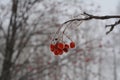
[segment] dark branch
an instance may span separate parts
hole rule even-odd
[[[116,25],[120,24],[120,20],[119,20],[113,24],[104,26],[107,27],[111,27],[109,31],[105,33],[108,34],[113,30]]]
[[[84,15],[86,17],[82,18],[77,18],[69,20],[63,23],[63,25],[69,22],[78,21],[86,21],[94,19],[102,20],[111,19],[120,19],[120,15],[111,15],[101,16],[97,16],[89,14],[85,12],[81,15]],[[106,25],[107,28],[108,26],[111,27],[109,31],[105,33],[107,34],[111,32],[114,28],[116,26],[119,24],[120,24],[120,20],[119,20],[113,24],[110,25]]]

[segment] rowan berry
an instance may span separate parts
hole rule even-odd
[[[75,42],[70,42],[70,48],[74,48],[75,46]]]
[[[57,43],[57,47],[60,49],[63,49],[64,47],[64,43]]]
[[[65,44],[65,48],[69,49],[69,45],[67,44]]]
[[[54,44],[50,44],[50,50],[53,52],[55,48],[55,45]]]
[[[58,50],[54,50],[54,55],[59,55]]]
[[[57,49],[59,55],[62,55],[63,54],[63,50],[61,49]]]
[[[63,51],[67,53],[68,52],[68,48],[64,48]]]

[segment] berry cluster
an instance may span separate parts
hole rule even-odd
[[[74,48],[75,46],[75,42],[71,41],[73,42],[70,42],[70,44],[63,43],[61,42],[57,42],[54,44],[50,44],[50,49],[52,53],[53,51],[54,55],[61,55],[65,52],[66,54],[70,48]]]
[[[61,54],[66,53],[70,50],[68,49],[75,48],[75,42],[65,33],[66,29],[70,27],[71,26],[63,26],[62,24],[62,26],[58,28],[57,32],[55,34],[51,39],[50,46],[49,45],[50,51],[54,53],[54,55],[63,55]],[[70,40],[70,42],[68,45],[66,41],[67,41]],[[68,40],[63,40],[66,39]]]

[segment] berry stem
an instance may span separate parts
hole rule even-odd
[[[69,36],[64,33],[63,33],[71,42],[72,40]]]

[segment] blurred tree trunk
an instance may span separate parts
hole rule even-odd
[[[17,10],[17,6],[18,0],[12,0],[12,10],[11,11],[12,15],[11,13],[10,23],[8,27],[8,29],[6,37],[6,42],[5,46],[6,44],[5,51],[4,58],[2,72],[1,73],[0,80],[11,80],[11,75],[10,70],[12,66],[12,62],[11,62],[14,51],[14,47],[15,43],[16,39],[15,41],[16,34],[16,30],[17,30],[16,26],[16,22]]]

